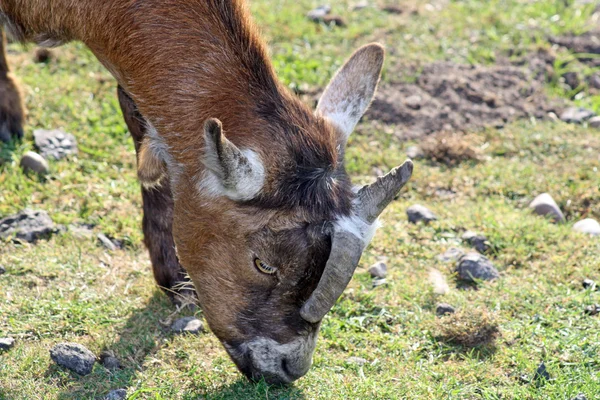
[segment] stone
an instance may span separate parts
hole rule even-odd
[[[570,107],[561,113],[560,118],[563,121],[569,123],[577,123],[579,124],[597,115],[592,111],[584,108],[578,107]]]
[[[550,379],[550,375],[547,370],[545,365],[544,362],[541,362],[536,370],[535,374],[534,375],[534,380],[538,381],[543,380],[548,380]]]
[[[458,260],[465,254],[463,250],[457,248],[451,247],[442,254],[441,254],[436,257],[439,261],[446,262],[455,262]]]
[[[14,338],[0,338],[0,350],[8,350],[14,346],[15,340]]]
[[[194,317],[184,317],[174,322],[171,326],[171,330],[176,333],[183,333],[198,334],[204,330],[202,322],[198,319]]]
[[[476,280],[493,280],[499,278],[499,273],[491,261],[487,257],[475,252],[470,252],[465,255],[458,261],[456,269],[459,278],[464,281],[473,282]]]
[[[68,231],[75,237],[79,239],[88,239],[92,237],[93,235],[93,225],[87,224],[72,224],[68,226]]]
[[[0,275],[5,274],[6,272],[6,268],[2,265],[0,265]]]
[[[600,305],[596,304],[588,306],[587,305],[584,309],[584,313],[591,316],[597,315],[600,311]]]
[[[127,398],[127,393],[126,389],[120,388],[122,389],[111,390],[104,398],[104,400],[123,400]]]
[[[596,116],[588,120],[588,126],[592,128],[600,129],[600,116]]]
[[[412,223],[416,223],[422,220],[424,223],[428,223],[431,221],[437,220],[437,218],[430,210],[423,206],[418,204],[410,206],[407,210],[408,221]]]
[[[598,73],[594,73],[596,74],[592,74],[588,79],[588,85],[592,88],[596,89],[600,89],[600,74]]]
[[[57,160],[73,154],[77,154],[78,151],[76,138],[70,134],[58,129],[50,130],[40,129],[36,129],[33,133],[35,144],[38,149],[45,158],[49,158],[51,157]]]
[[[50,350],[50,356],[55,363],[72,371],[82,376],[90,374],[92,371],[96,358],[94,354],[82,345],[75,343],[59,343]]]
[[[347,26],[347,24],[344,19],[340,16],[336,15],[328,15],[324,17],[323,16],[322,22],[328,25],[338,26],[339,27],[343,27]]]
[[[424,157],[424,153],[422,149],[418,146],[412,146],[406,147],[406,155],[411,159],[420,159]]]
[[[378,278],[382,279],[386,277],[387,271],[387,267],[385,263],[380,261],[374,264],[370,267],[368,271],[373,278]]]
[[[359,357],[352,356],[347,358],[346,361],[349,364],[354,364],[360,366],[362,366],[368,363],[368,362],[366,359]]]
[[[390,5],[382,8],[382,10],[388,13],[393,14],[401,14],[403,13],[403,9],[398,6],[394,5]]]
[[[586,396],[584,394],[580,393],[579,394],[571,399],[572,400],[587,400]]]
[[[26,172],[31,171],[38,174],[47,174],[49,171],[49,165],[47,161],[40,155],[32,151],[27,151],[22,157],[20,161],[20,165],[22,169]]]
[[[596,236],[600,235],[600,224],[595,220],[591,218],[587,218],[577,222],[573,226],[573,230],[582,233],[591,235]]]
[[[455,308],[452,306],[446,303],[441,303],[437,305],[436,310],[436,314],[439,316],[447,315],[450,314],[455,313]]]
[[[594,281],[590,279],[584,279],[582,283],[583,288],[586,289],[595,290],[597,286],[595,281]]]
[[[405,105],[410,108],[415,110],[419,110],[421,107],[422,100],[421,96],[416,95],[407,96],[404,100]]]
[[[490,248],[488,240],[486,236],[470,231],[466,231],[462,236],[462,239],[468,243],[473,247],[479,252],[483,254],[487,253]]]
[[[121,365],[120,360],[115,357],[113,353],[109,351],[105,351],[100,354],[100,363],[107,369],[111,371],[113,371],[117,370],[121,368]]]
[[[27,209],[17,214],[6,217],[0,220],[0,239],[4,239],[10,237],[32,243],[41,238],[50,236],[52,234],[57,232],[58,230],[54,223],[45,211],[41,210],[33,210]]]
[[[308,12],[306,15],[307,18],[315,22],[321,22],[325,16],[329,14],[332,8],[328,5],[322,5]]]
[[[559,207],[550,194],[546,193],[542,193],[535,198],[530,204],[529,206],[536,214],[549,217],[556,223],[560,223],[565,222],[565,218],[562,212]]]
[[[373,282],[373,288],[379,287],[380,286],[387,285],[387,280],[384,278],[375,278]]]
[[[97,237],[99,241],[104,247],[110,251],[114,251],[117,250],[117,246],[105,235],[102,233],[98,233]]]
[[[572,89],[574,89],[578,88],[581,82],[579,76],[576,72],[572,71],[571,71],[564,73],[562,77],[567,85]]]

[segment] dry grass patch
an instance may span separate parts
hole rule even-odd
[[[464,310],[439,318],[436,322],[435,332],[437,340],[446,343],[471,348],[483,346],[488,347],[492,347],[500,334],[498,323],[494,315],[484,309],[473,309],[471,310]]]
[[[440,132],[424,139],[421,145],[424,157],[431,160],[451,166],[455,166],[463,162],[470,161],[480,162],[483,158],[481,146],[482,144],[482,138],[476,135],[453,132]]]

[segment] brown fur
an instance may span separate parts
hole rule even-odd
[[[318,327],[300,318],[299,309],[319,282],[331,245],[325,222],[341,215],[349,215],[354,194],[344,168],[340,132],[321,116],[317,116],[277,81],[264,45],[248,15],[245,2],[239,0],[0,0],[0,8],[12,33],[21,39],[51,45],[73,40],[83,41],[116,78],[121,88],[119,95],[125,118],[136,144],[139,179],[146,184],[160,180],[160,185],[154,189],[143,188],[145,242],[150,252],[157,283],[169,288],[184,279],[180,261],[194,282],[202,308],[212,330],[224,342],[233,346],[259,336],[285,343]],[[198,179],[202,176],[203,126],[208,117],[220,119],[230,141],[238,147],[253,150],[260,156],[266,172],[265,183],[258,197],[247,202],[235,202],[224,196],[214,197],[198,190]],[[156,158],[147,119],[157,131],[168,153],[168,177],[161,161]],[[277,267],[277,275],[265,275],[254,267],[255,256]],[[383,51],[375,46],[371,50],[375,62],[383,56]]]
[[[7,141],[14,137],[18,138],[22,137],[23,133],[22,127],[24,122],[25,114],[25,108],[22,101],[22,96],[19,87],[15,82],[14,77],[9,72],[5,51],[6,45],[5,33],[1,32],[0,43],[0,136],[0,141]]]

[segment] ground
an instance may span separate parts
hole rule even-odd
[[[585,315],[584,308],[600,302],[600,292],[581,287],[584,278],[600,281],[600,239],[572,232],[573,223],[585,217],[600,219],[600,134],[590,127],[558,122],[552,112],[575,103],[600,113],[600,98],[585,78],[597,71],[597,56],[577,57],[572,51],[591,50],[579,41],[569,49],[552,45],[573,43],[567,38],[590,31],[600,18],[593,1],[469,0],[397,1],[401,14],[382,11],[383,2],[368,1],[371,7],[353,11],[354,1],[336,0],[331,13],[343,17],[346,27],[318,25],[303,16],[319,3],[309,0],[253,0],[250,6],[270,46],[277,72],[285,83],[311,101],[354,48],[371,41],[382,41],[388,49],[381,95],[426,87],[419,78],[433,63],[444,62],[487,68],[518,67],[536,89],[536,109],[519,114],[520,118],[459,126],[461,122],[428,130],[404,120],[385,119],[375,108],[362,121],[349,143],[348,168],[356,182],[369,182],[378,173],[404,161],[407,146],[426,143],[429,156],[440,150],[445,156],[416,160],[413,180],[383,216],[384,225],[365,254],[350,286],[324,322],[311,371],[294,385],[282,388],[247,382],[236,370],[214,335],[173,336],[167,323],[178,316],[164,295],[155,287],[141,233],[141,204],[133,147],[117,105],[115,82],[83,46],[73,43],[52,51],[52,57],[41,64],[34,47],[10,46],[10,63],[23,85],[28,113],[25,141],[3,147],[0,153],[0,218],[29,207],[46,210],[58,224],[93,223],[95,233],[103,232],[124,241],[125,248],[109,252],[95,240],[64,232],[32,245],[0,242],[0,263],[8,271],[0,277],[0,337],[15,337],[15,347],[0,354],[0,399],[64,399],[101,398],[111,389],[126,388],[131,399],[313,399],[367,398],[390,399],[569,399],[582,392],[589,400],[600,397],[600,333],[598,316]],[[436,258],[450,247],[469,248],[460,239],[466,229],[487,235],[492,249],[489,257],[500,270],[499,280],[460,289],[453,275],[454,264]],[[78,137],[80,154],[61,161],[50,161],[51,173],[46,179],[20,171],[19,156],[33,148],[32,131],[37,128],[62,128]],[[81,377],[62,369],[50,361],[49,348],[64,340],[83,344],[96,354],[111,349],[124,365],[120,371],[110,372],[97,363],[91,375]],[[527,204],[541,192],[550,192],[568,218],[561,226],[530,213]],[[416,202],[428,206],[440,218],[428,225],[407,223],[405,209]],[[375,287],[366,269],[381,256],[387,257],[388,284]],[[457,158],[431,141],[456,140],[474,156]],[[475,77],[464,84],[471,103],[499,104],[495,100],[479,96]],[[428,277],[435,267],[450,286],[446,294],[436,294]],[[441,318],[434,315],[437,302],[451,303],[459,312],[454,316]],[[540,52],[551,57],[540,76],[528,59]],[[480,332],[499,332],[481,340],[469,336],[471,327]],[[550,379],[535,377],[541,362],[547,367]],[[363,365],[347,361],[350,356],[366,359]],[[569,71],[581,81],[569,86]],[[415,108],[398,108],[411,117]],[[396,94],[393,107],[406,99]],[[421,131],[411,133],[407,126],[418,126]]]

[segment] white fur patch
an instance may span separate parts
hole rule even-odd
[[[255,151],[248,149],[240,150],[248,161],[250,168],[244,168],[239,170],[239,175],[234,178],[234,187],[225,187],[220,177],[215,174],[210,168],[206,168],[199,181],[198,186],[199,191],[214,197],[225,196],[235,201],[251,200],[262,190],[265,179],[265,170],[263,164],[258,155]]]
[[[352,216],[340,218],[334,222],[335,229],[337,229],[351,233],[362,241],[363,245],[363,249],[366,248],[374,236],[376,231],[381,225],[381,224],[378,218],[371,224],[369,224],[359,217],[353,214]]]

